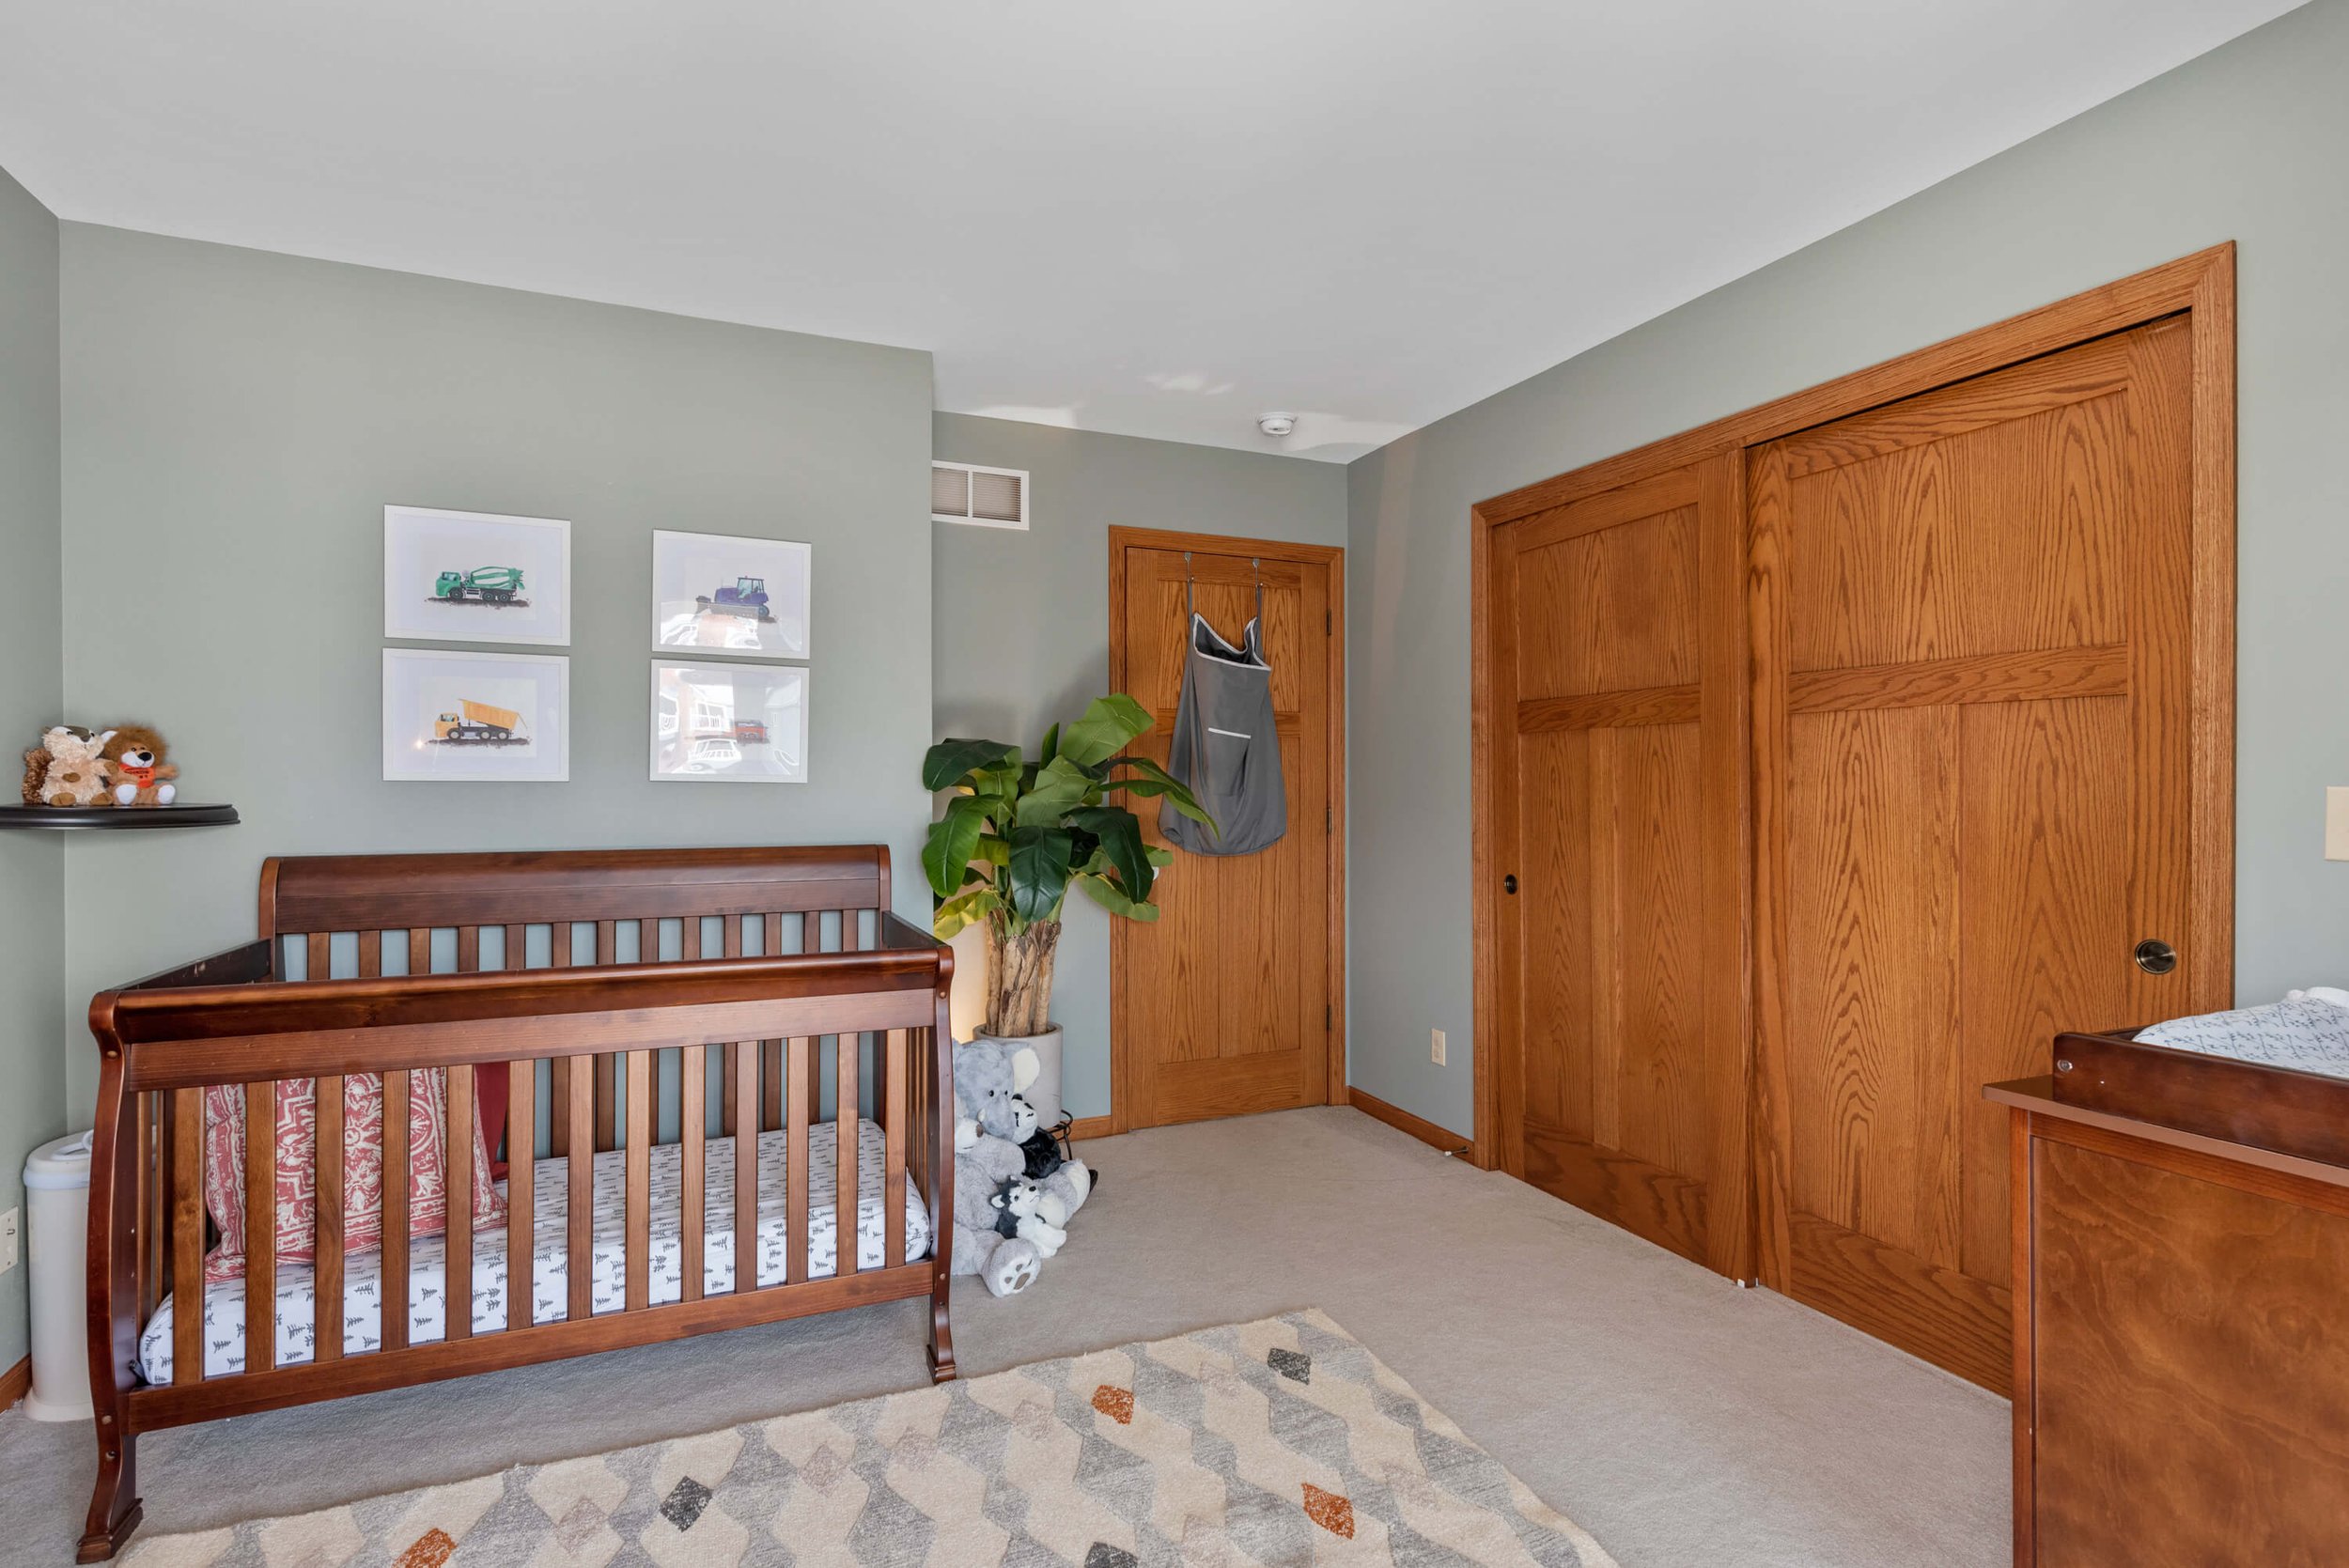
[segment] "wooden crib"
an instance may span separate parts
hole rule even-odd
[[[79,1560],[109,1559],[138,1524],[134,1441],[145,1431],[926,1294],[933,1376],[954,1376],[948,1304],[953,1159],[949,951],[891,912],[888,850],[845,846],[271,859],[262,868],[257,940],[92,999],[89,1022],[101,1054],[89,1223],[89,1344],[100,1463]],[[445,1331],[412,1342],[407,1290],[381,1289],[380,1349],[346,1355],[342,1334],[318,1330],[309,1361],[276,1359],[276,1082],[316,1080],[315,1326],[338,1324],[345,1302],[343,1077],[381,1074],[386,1128],[407,1126],[412,1072],[445,1068]],[[504,1324],[484,1333],[474,1326],[473,1122],[487,1071],[507,1075],[506,1280],[534,1282],[534,1157],[562,1160],[568,1308],[556,1321],[534,1322],[534,1289],[506,1288]],[[204,1258],[209,1243],[201,1159],[207,1086],[245,1087],[243,1368],[206,1375]],[[590,1306],[594,1156],[618,1150],[625,1168],[625,1300],[601,1312]],[[678,1144],[678,1299],[650,1300],[652,1150],[666,1122]],[[757,1145],[762,1131],[785,1135],[787,1277],[759,1284]],[[860,1107],[883,1129],[883,1264],[861,1268],[857,1246]],[[818,1137],[837,1140],[832,1274],[809,1279],[809,1151]],[[407,1162],[384,1161],[382,1280],[410,1279]],[[138,1368],[141,1332],[176,1290],[170,1381],[148,1384]],[[704,1210],[709,1139],[732,1137],[732,1218]],[[732,1290],[704,1293],[704,1235],[731,1234]],[[907,1262],[907,1183],[929,1219],[929,1257]],[[827,1080],[836,1100],[832,1129],[817,1120]]]

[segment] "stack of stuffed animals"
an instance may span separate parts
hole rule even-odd
[[[1053,1255],[1066,1240],[1066,1223],[1092,1193],[1097,1181],[1082,1161],[1067,1157],[1053,1129],[1039,1129],[1036,1111],[1019,1093],[1033,1083],[1041,1068],[1034,1049],[983,1038],[955,1047],[954,1075],[957,1097],[955,1198],[952,1274],[979,1276],[996,1296],[1014,1295],[1034,1281],[1043,1260]]]
[[[157,731],[143,725],[125,725],[95,733],[78,726],[59,725],[45,731],[41,747],[25,752],[22,800],[27,806],[83,807],[169,805],[176,796],[177,767],[165,761],[165,742]]]

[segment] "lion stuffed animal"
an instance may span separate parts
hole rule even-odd
[[[177,766],[164,761],[166,747],[160,734],[148,726],[127,724],[113,730],[101,753],[109,769],[114,801],[122,806],[170,805],[176,797]]]
[[[107,788],[109,767],[100,753],[113,737],[111,730],[95,736],[70,726],[58,725],[45,731],[42,747],[26,753],[23,795],[26,803],[63,807],[112,804]]]

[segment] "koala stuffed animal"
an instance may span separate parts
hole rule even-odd
[[[1037,1131],[1037,1113],[1019,1093],[1034,1082],[1040,1070],[1034,1049],[982,1037],[955,1047],[954,1073],[959,1115],[976,1122],[982,1133],[1018,1146],[1025,1144]],[[1037,1212],[1049,1226],[1060,1230],[1085,1202],[1093,1186],[1091,1173],[1081,1160],[1068,1159],[1040,1179],[1042,1202]]]
[[[59,725],[45,731],[41,747],[26,753],[23,794],[25,804],[69,807],[112,804],[108,790],[108,767],[100,753],[114,737],[112,730],[94,735],[78,727]]]
[[[980,1276],[992,1295],[1004,1296],[1019,1293],[1034,1281],[1043,1257],[1034,1240],[1016,1234],[1005,1235],[997,1227],[1002,1212],[996,1204],[1005,1184],[1024,1172],[1024,1156],[1015,1144],[985,1134],[976,1122],[966,1116],[957,1118],[951,1274]]]

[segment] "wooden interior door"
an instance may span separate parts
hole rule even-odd
[[[1486,629],[1493,831],[1486,889],[1496,942],[1500,1160],[1504,1169],[1652,1241],[1737,1278],[1750,1272],[1745,664],[1740,457],[1734,451],[1508,523],[1492,536]]]
[[[1764,1282],[1994,1389],[2010,1382],[2009,1143],[2002,1110],[1980,1099],[1983,1083],[2047,1071],[2050,1037],[2061,1029],[2126,1027],[2227,1002],[2192,947],[2194,651],[2191,619],[2191,334],[2173,318],[1772,442],[1750,454],[1756,877],[1761,1270]],[[2145,939],[2173,943],[2183,961],[2164,975],[2139,966],[2132,950]]]
[[[1338,739],[1343,687],[1339,551],[1333,549],[1115,529],[1112,530],[1112,684],[1149,708],[1157,725],[1136,748],[1164,765],[1179,698],[1188,626],[1187,582],[1199,611],[1220,633],[1237,643],[1264,586],[1265,637],[1287,807],[1286,835],[1266,850],[1246,856],[1199,856],[1175,848],[1154,895],[1162,911],[1157,923],[1112,922],[1113,1124],[1118,1130],[1343,1100],[1342,891]],[[1155,801],[1136,801],[1149,842],[1163,846]]]

